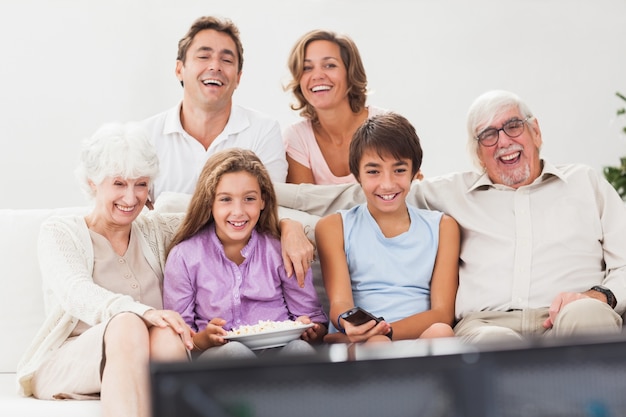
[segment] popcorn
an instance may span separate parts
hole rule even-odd
[[[302,327],[303,323],[296,321],[289,320],[281,321],[259,320],[258,324],[250,325],[243,325],[237,328],[231,330],[227,332],[229,336],[235,336],[257,334],[269,331],[284,330],[292,329]]]

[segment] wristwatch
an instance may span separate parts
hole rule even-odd
[[[607,303],[612,307],[610,308],[615,308],[617,301],[613,292],[608,288],[604,286],[598,285],[591,287],[590,290],[591,290],[599,292],[605,295],[607,299]]]

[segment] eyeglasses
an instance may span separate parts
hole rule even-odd
[[[519,137],[523,133],[525,124],[529,120],[530,116],[524,119],[525,120],[515,119],[511,120],[504,124],[501,129],[491,128],[486,129],[476,136],[475,138],[482,146],[489,147],[496,145],[499,140],[500,131],[504,131],[505,134],[511,138]]]

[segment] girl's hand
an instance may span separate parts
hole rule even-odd
[[[170,310],[160,310],[150,309],[144,313],[143,318],[145,322],[147,322],[149,326],[155,326],[163,328],[170,326],[176,333],[180,335],[185,345],[188,349],[193,350],[192,331],[182,318],[178,312]]]
[[[320,323],[314,323],[314,326],[307,329],[301,334],[301,339],[310,343],[313,344],[321,343],[328,330],[324,324]],[[300,316],[295,320],[304,324],[308,324],[312,322],[308,316]]]
[[[215,346],[220,346],[225,344],[229,341],[223,338],[228,332],[221,327],[226,324],[226,320],[219,318],[214,318],[209,322],[204,330],[198,333],[198,334],[194,339],[194,344],[196,348],[203,351]]]

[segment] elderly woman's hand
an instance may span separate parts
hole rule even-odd
[[[152,309],[144,312],[143,319],[150,325],[160,327],[171,327],[176,333],[180,335],[185,345],[189,350],[193,350],[192,331],[182,318],[178,312],[170,310],[158,310]]]

